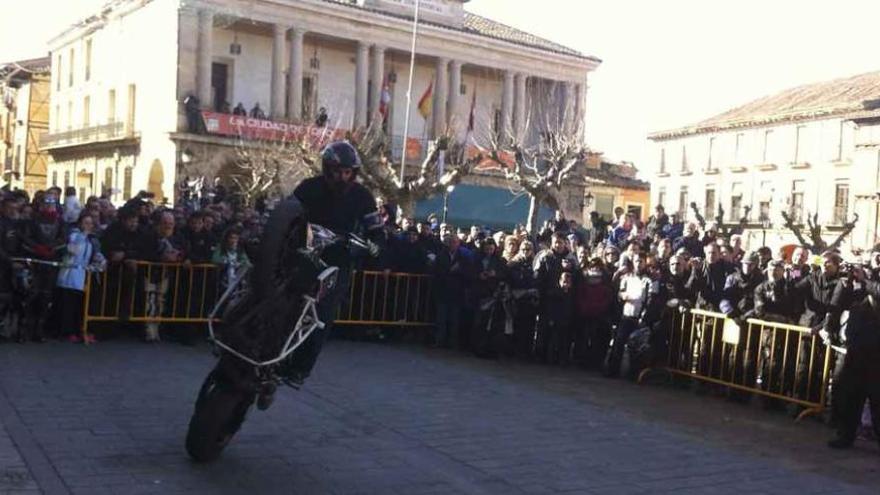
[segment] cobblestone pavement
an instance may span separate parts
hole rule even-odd
[[[334,341],[327,346],[315,374],[302,391],[282,390],[270,411],[251,413],[241,432],[217,463],[193,465],[184,454],[183,441],[196,391],[213,361],[207,346],[148,345],[116,341],[87,347],[62,344],[0,345],[0,493],[169,494],[177,493],[428,494],[475,493],[696,494],[719,493],[878,493],[880,460],[876,446],[862,442],[855,450],[838,454],[823,446],[830,433],[817,422],[794,423],[784,415],[660,385],[639,386],[573,369],[564,370],[516,362],[486,362],[452,351],[429,351],[415,346]]]

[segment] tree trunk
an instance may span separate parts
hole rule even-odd
[[[529,195],[529,209],[527,218],[526,223],[526,229],[528,233],[532,234],[536,234],[536,223],[539,204],[538,203],[537,197],[533,195]]]

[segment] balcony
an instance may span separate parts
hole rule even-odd
[[[73,146],[79,146],[83,145],[128,139],[136,139],[137,135],[131,131],[130,126],[126,126],[124,122],[116,122],[103,125],[88,127],[55,133],[47,133],[42,135],[40,140],[41,148],[46,149],[52,149]]]

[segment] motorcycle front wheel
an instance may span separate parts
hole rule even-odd
[[[186,449],[191,458],[198,462],[209,462],[217,459],[243,424],[247,411],[254,402],[254,395],[235,390],[232,386],[226,385],[217,380],[213,372],[206,378],[199,393],[194,412],[189,424],[186,440]]]

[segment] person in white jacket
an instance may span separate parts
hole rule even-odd
[[[632,254],[630,259],[625,261],[622,270],[626,272],[620,278],[619,298],[622,303],[622,313],[620,321],[614,333],[613,342],[609,354],[606,371],[606,376],[619,376],[620,368],[625,346],[632,332],[639,328],[640,322],[647,307],[652,281],[644,273],[643,267],[645,259],[643,254],[637,252]]]
[[[62,219],[65,224],[69,225],[77,223],[81,213],[82,207],[77,196],[75,187],[67,187],[65,190],[65,196],[63,206],[63,212]]]

